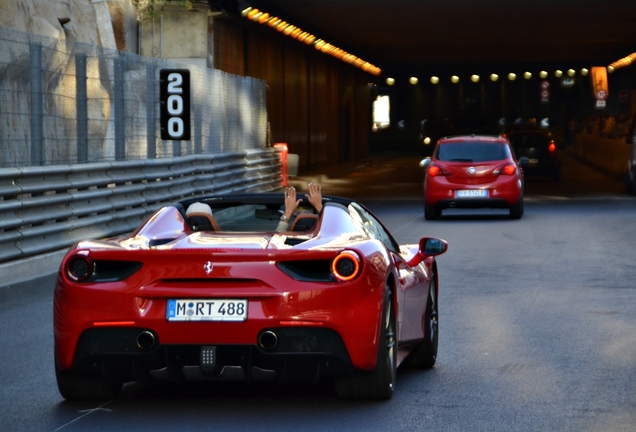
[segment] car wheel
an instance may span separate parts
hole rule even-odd
[[[380,343],[378,347],[377,362],[375,370],[371,372],[364,372],[352,375],[340,376],[336,378],[335,389],[338,397],[346,399],[391,399],[395,387],[397,363],[397,326],[391,291],[387,288],[385,292],[383,311],[380,330]]]
[[[441,215],[442,211],[441,210],[434,207],[425,202],[424,205],[424,215],[426,220],[433,220],[438,219]]]
[[[627,192],[630,194],[636,195],[636,181],[632,180],[632,178],[630,175],[630,171],[626,170],[623,177],[624,184]]]
[[[113,381],[106,380],[103,376],[101,377],[81,374],[70,370],[61,370],[55,363],[55,368],[58,387],[60,393],[66,400],[109,400],[115,398],[120,394],[122,387],[122,383]]]
[[[517,203],[510,208],[510,217],[513,219],[519,219],[523,216],[524,212],[523,196],[522,194],[517,202]]]
[[[435,277],[433,276],[431,279],[427,304],[424,320],[425,332],[424,338],[412,355],[412,365],[418,368],[432,368],[436,362],[436,358],[438,350],[438,305],[436,291]]]

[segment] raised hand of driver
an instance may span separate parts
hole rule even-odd
[[[295,211],[302,200],[297,198],[296,189],[292,186],[285,191],[285,195],[284,202],[285,210],[284,214],[289,221]]]
[[[322,198],[321,187],[313,183],[308,183],[308,192],[306,195],[307,200],[309,201],[318,213],[322,210]]]

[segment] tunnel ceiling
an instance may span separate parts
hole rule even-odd
[[[381,68],[383,75],[402,71],[407,73],[443,67],[532,64],[561,65],[567,67],[606,65],[636,51],[636,0],[254,0],[249,3],[261,10],[279,14],[284,19]]]

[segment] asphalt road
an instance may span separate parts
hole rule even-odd
[[[386,158],[339,176],[307,174],[293,180],[300,190],[309,180],[321,183],[324,193],[358,197],[374,211],[403,243],[416,243],[421,236],[438,236],[450,243],[449,251],[438,259],[440,274],[440,345],[437,365],[430,371],[403,369],[398,372],[396,393],[389,402],[342,401],[335,398],[327,386],[189,386],[148,389],[136,384],[126,386],[120,398],[104,403],[66,403],[58,393],[54,377],[52,330],[52,275],[0,289],[0,429],[10,431],[181,431],[198,430],[227,431],[321,431],[325,430],[386,431],[636,431],[636,197],[624,194],[621,183],[566,157],[561,183],[539,178],[527,178],[525,216],[519,220],[510,220],[502,210],[452,210],[436,221],[424,221],[421,197],[421,175],[415,157]]]

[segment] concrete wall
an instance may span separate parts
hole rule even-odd
[[[161,58],[180,63],[196,64],[202,66],[207,66],[208,48],[208,11],[189,11],[178,8],[166,9],[159,18],[147,19],[141,22],[139,27],[140,41],[140,54],[144,56]]]
[[[605,138],[583,133],[577,134],[575,146],[577,156],[583,159],[590,164],[603,170],[617,178],[622,178],[627,168],[627,164],[630,157],[631,144],[624,143],[617,140]]]

